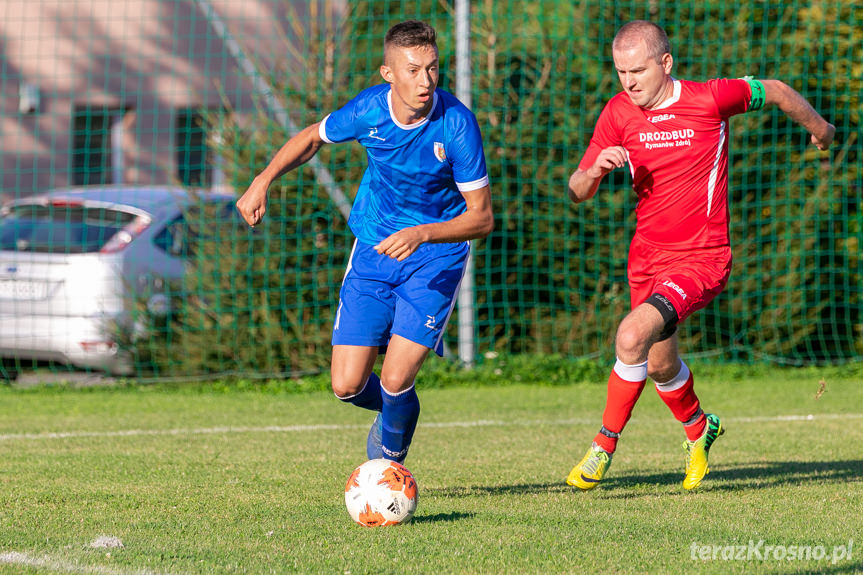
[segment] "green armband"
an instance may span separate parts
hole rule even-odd
[[[754,111],[762,109],[765,103],[765,89],[763,84],[759,80],[755,79],[751,76],[745,76],[743,79],[748,83],[751,89],[751,97],[747,111]]]

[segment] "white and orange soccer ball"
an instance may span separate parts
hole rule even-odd
[[[345,489],[345,501],[348,512],[354,521],[362,526],[373,527],[396,525],[410,521],[417,507],[418,494],[417,483],[409,470],[399,463],[383,459],[373,459],[365,462],[355,469],[348,479]]]

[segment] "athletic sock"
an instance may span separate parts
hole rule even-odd
[[[694,378],[687,365],[681,360],[681,368],[678,374],[671,380],[664,383],[656,382],[656,388],[660,397],[669,408],[676,419],[682,423],[687,437],[691,441],[697,440],[704,432],[706,425],[706,417],[700,407],[700,403],[694,391]]]
[[[610,454],[615,451],[619,436],[631,416],[632,411],[645,385],[647,377],[647,361],[634,365],[623,364],[618,358],[609,379],[606,404],[603,416],[603,427],[594,439],[595,444]]]
[[[408,389],[396,394],[389,393],[386,389],[382,388],[383,407],[382,412],[382,448],[385,459],[402,460],[405,456],[410,445],[417,423],[420,411],[420,403],[413,384]]]
[[[687,422],[683,422],[685,432],[688,440],[693,441],[697,440],[704,434],[707,424],[706,416],[700,407],[697,411]]]
[[[342,401],[366,409],[380,412],[382,409],[382,386],[379,378],[375,373],[371,373],[362,390],[356,394],[345,397],[335,396]]]

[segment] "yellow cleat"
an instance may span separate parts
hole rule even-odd
[[[725,432],[718,416],[711,414],[706,414],[707,424],[704,434],[698,439],[693,441],[685,440],[682,446],[686,452],[686,475],[683,481],[683,487],[688,490],[697,488],[705,476],[709,473],[708,460],[708,453],[715,440]]]
[[[592,489],[598,485],[611,463],[612,455],[603,450],[595,443],[593,443],[581,461],[572,469],[567,478],[566,483],[584,490]]]

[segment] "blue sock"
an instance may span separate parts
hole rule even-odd
[[[341,401],[353,404],[362,408],[380,412],[382,409],[382,389],[380,379],[375,373],[371,373],[365,385],[361,391],[354,395],[346,397],[341,397],[337,396]]]
[[[394,395],[382,388],[383,407],[382,414],[383,423],[382,448],[384,457],[391,460],[402,461],[406,455],[416,427],[420,411],[420,403],[413,384],[409,389]]]

